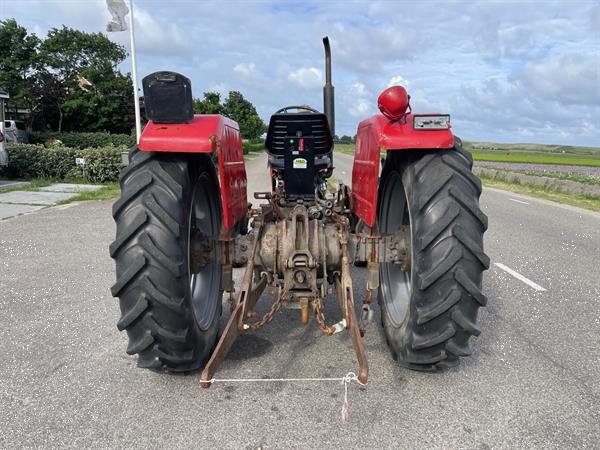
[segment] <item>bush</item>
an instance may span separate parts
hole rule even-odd
[[[92,182],[104,182],[117,180],[122,165],[121,154],[127,148],[123,146],[119,147],[110,146],[99,148],[90,148],[82,149],[57,146],[47,148],[42,145],[28,144],[7,144],[6,149],[9,156],[9,166],[0,168],[0,176],[11,178],[49,178],[59,180],[73,178],[84,178]],[[74,158],[85,158],[86,166],[77,166]]]
[[[124,134],[114,134],[103,132],[75,132],[61,133],[50,131],[52,132],[33,132],[29,134],[29,144],[44,144],[50,139],[57,139],[61,141],[65,147],[77,148],[81,149],[90,148],[98,148],[112,146],[132,146],[135,142],[135,136]]]
[[[261,152],[265,150],[264,142],[261,141],[256,143],[250,142],[244,142],[243,145],[243,154],[248,154],[252,152]]]

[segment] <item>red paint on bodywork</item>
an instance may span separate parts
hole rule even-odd
[[[248,207],[247,202],[247,180],[243,156],[242,143],[238,123],[221,115],[196,115],[190,123],[180,124],[157,124],[150,121],[146,126],[140,138],[139,148],[143,151],[190,153],[212,153],[217,152],[222,206],[222,217],[223,227],[229,231],[236,223],[246,215]]]
[[[380,150],[394,151],[436,149],[448,149],[454,146],[454,137],[450,130],[413,130],[413,114],[408,114],[401,119],[393,121],[382,115],[376,115],[361,122],[358,126],[352,176],[352,188],[353,212],[370,227],[375,225],[377,213],[378,187],[379,168],[381,155]]]

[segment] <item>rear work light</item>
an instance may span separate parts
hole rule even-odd
[[[450,121],[450,115],[414,115],[413,128],[416,130],[445,130],[451,128]]]

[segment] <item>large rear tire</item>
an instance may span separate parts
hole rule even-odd
[[[476,322],[479,308],[486,305],[487,300],[481,290],[482,274],[489,266],[489,259],[483,252],[483,235],[487,227],[487,217],[479,209],[479,197],[481,193],[481,183],[472,173],[472,156],[463,150],[458,139],[454,149],[419,153],[388,152],[381,178],[378,211],[379,228],[382,233],[397,233],[403,226],[411,232],[410,266],[402,268],[399,264],[385,263],[380,265],[380,290],[378,296],[386,339],[394,357],[404,366],[416,370],[434,370],[455,366],[460,357],[470,355],[469,337],[481,334]]]
[[[112,295],[119,298],[122,315],[117,325],[119,330],[126,330],[129,338],[128,354],[138,354],[138,367],[181,372],[200,369],[208,358],[215,344],[221,312],[220,267],[216,253],[216,242],[220,231],[221,209],[218,184],[213,163],[208,156],[142,152],[134,148],[130,154],[130,164],[120,174],[122,197],[113,205],[113,216],[117,227],[116,238],[110,247],[110,255],[115,259],[117,280],[112,289]],[[198,261],[197,252],[204,256]]]

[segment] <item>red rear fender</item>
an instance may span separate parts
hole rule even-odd
[[[247,214],[247,180],[243,156],[242,143],[238,123],[221,115],[195,115],[191,123],[177,124],[156,124],[151,121],[146,125],[140,139],[139,148],[143,151],[184,153],[217,153],[222,206],[223,208],[222,222],[225,229],[229,230]]]
[[[398,120],[391,120],[383,115],[379,114],[361,122],[358,126],[352,176],[352,186],[353,212],[370,227],[375,226],[377,211],[379,165],[382,150],[391,151],[414,151],[436,149],[448,149],[454,147],[454,137],[450,130],[414,130],[413,125],[413,114],[408,114]]]

